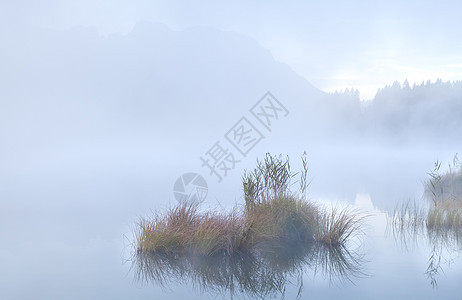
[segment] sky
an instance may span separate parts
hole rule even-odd
[[[462,21],[460,14],[462,3],[457,1],[284,1],[168,1],[126,0],[38,1],[1,1],[0,6],[0,15],[3,31],[19,22],[41,27],[63,30],[78,26],[95,27],[102,36],[117,33],[128,34],[137,22],[144,21],[164,24],[176,31],[195,26],[207,26],[226,31],[233,31],[253,38],[270,51],[275,59],[286,64],[321,90],[332,91],[348,88],[358,89],[362,100],[372,99],[378,88],[392,84],[395,80],[402,82],[407,79],[411,84],[440,78],[444,81],[460,80],[462,75]]]

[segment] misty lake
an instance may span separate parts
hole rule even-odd
[[[460,236],[435,236],[425,230],[398,230],[387,224],[387,212],[391,213],[396,205],[410,199],[423,204],[423,183],[436,158],[448,161],[454,153],[435,149],[401,148],[349,147],[331,157],[325,149],[313,150],[309,156],[311,184],[308,189],[308,198],[321,204],[351,205],[369,215],[362,235],[340,250],[324,249],[310,245],[282,250],[274,247],[256,257],[216,258],[152,256],[134,259],[133,229],[141,216],[166,209],[176,202],[172,192],[174,180],[185,171],[200,170],[200,161],[176,156],[175,160],[161,162],[140,151],[122,165],[114,163],[119,157],[91,155],[82,151],[71,154],[72,158],[54,156],[44,165],[24,166],[20,173],[1,180],[2,208],[1,228],[2,244],[0,249],[2,274],[0,294],[2,299],[150,299],[282,298],[293,299],[298,296],[302,299],[390,299],[461,299],[460,281],[462,277],[461,244]],[[240,174],[236,171],[220,183],[203,173],[209,185],[209,194],[203,205],[219,210],[225,210],[243,202]],[[249,159],[243,162],[243,168],[250,168],[254,163]],[[292,159],[296,165],[295,153]]]
[[[460,37],[461,23],[459,3],[364,3],[308,1],[292,2],[227,2],[223,4],[156,1],[92,1],[39,3],[3,0],[0,4],[0,222],[0,299],[267,299],[462,299],[462,248],[461,223],[441,226],[441,211],[451,220],[461,209],[460,198],[437,202],[441,178],[462,181],[462,166],[457,176],[439,177],[437,167],[444,173],[456,153],[462,150],[462,66]],[[290,158],[291,172],[302,170],[304,152],[308,163],[306,203],[296,202],[294,195],[275,196],[267,213],[253,224],[246,218],[262,197],[247,198],[247,174],[267,153]],[[201,199],[200,210],[212,211],[209,224],[186,220],[178,248],[163,255],[149,238],[142,248],[136,235],[144,219],[164,213],[192,194]],[[361,230],[332,248],[336,233],[323,235],[329,209],[333,207],[355,209],[363,216]],[[212,236],[223,248],[204,247],[206,256],[178,255],[205,231],[203,241]],[[295,236],[308,243],[272,243],[271,237],[286,241]],[[433,198],[428,199],[428,178],[434,181]],[[208,231],[195,230],[204,224],[219,225]],[[297,177],[283,188],[297,189]],[[237,211],[245,213],[235,218],[229,217]]]

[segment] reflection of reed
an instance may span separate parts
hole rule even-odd
[[[330,247],[323,245],[319,245],[316,254],[315,272],[321,271],[322,274],[329,279],[329,283],[333,283],[347,281],[353,283],[352,279],[366,275],[362,269],[364,262],[363,256],[356,251],[350,251],[344,246],[334,247]]]
[[[430,280],[431,285],[436,289],[437,285],[436,277],[440,272],[443,272],[442,263],[443,263],[449,266],[457,255],[458,256],[462,251],[462,227],[448,228],[439,228],[429,227],[427,230],[427,237],[430,245],[432,245],[432,249],[428,263],[426,274]]]
[[[441,266],[442,250],[441,246],[435,244],[432,249],[428,263],[427,269],[425,273],[430,280],[430,283],[434,289],[435,287],[436,289],[437,285],[436,277],[439,273],[439,272],[443,270]]]
[[[416,248],[421,238],[425,238],[428,244],[431,249],[425,273],[429,279],[432,287],[437,288],[437,277],[443,270],[443,264],[450,265],[455,256],[459,255],[462,251],[462,227],[459,223],[451,222],[447,222],[447,215],[451,216],[455,214],[453,211],[447,209],[443,200],[436,205],[431,207],[427,212],[416,205],[410,205],[409,202],[395,209],[393,216],[387,218],[387,229],[392,230],[394,238],[407,250],[410,240]],[[460,203],[458,207],[460,210]]]
[[[198,203],[182,204],[171,209],[165,214],[159,214],[150,219],[141,219],[135,231],[136,249],[134,264],[137,279],[143,282],[154,282],[165,286],[172,282],[181,283],[188,283],[201,290],[216,293],[244,293],[248,296],[265,298],[278,294],[284,295],[286,286],[296,278],[300,297],[303,285],[303,276],[307,268],[323,274],[332,282],[345,281],[363,274],[361,270],[362,258],[353,251],[348,251],[346,245],[362,234],[362,228],[365,217],[355,210],[334,208],[329,210],[308,201],[290,190],[290,179],[297,175],[290,170],[289,159],[273,156],[268,153],[263,161],[257,161],[257,166],[252,172],[246,172],[242,178],[246,205],[243,210],[236,209],[230,213],[208,212],[201,212]],[[306,179],[307,169],[307,161],[302,157],[303,169],[300,182],[301,186],[300,191],[303,196],[308,183]]]
[[[322,275],[332,283],[350,281],[364,274],[362,268],[364,262],[361,255],[344,247],[331,247],[317,243],[294,243],[285,245],[278,241],[261,244],[251,252],[247,252],[234,255],[218,255],[207,257],[191,254],[177,254],[136,252],[133,261],[133,267],[136,280],[144,284],[151,283],[167,287],[173,284],[191,284],[196,291],[205,292],[217,295],[229,294],[233,296],[242,293],[247,297],[254,298],[265,298],[278,296],[284,296],[286,288],[289,284],[297,285],[300,298],[303,287],[303,275],[309,270]]]
[[[403,248],[408,251],[410,245],[413,247],[418,245],[418,238],[425,234],[425,218],[426,213],[425,210],[415,203],[408,201],[396,207],[392,215],[387,214],[387,233],[391,231],[395,240],[398,241]]]

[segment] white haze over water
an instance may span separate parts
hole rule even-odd
[[[461,79],[461,31],[458,2],[340,2],[246,3],[131,1],[81,1],[72,3],[61,1],[3,1],[0,8],[0,299],[152,298],[152,294],[163,295],[159,288],[141,289],[132,284],[128,266],[121,263],[132,249],[130,244],[131,230],[139,217],[168,207],[176,203],[172,190],[175,179],[187,172],[199,172],[207,181],[210,190],[204,206],[225,209],[243,204],[240,176],[267,153],[289,155],[294,171],[300,170],[299,156],[306,150],[310,167],[308,197],[347,204],[360,203],[377,212],[393,208],[397,202],[409,199],[422,200],[422,184],[436,159],[448,163],[454,154],[461,151],[462,129],[462,84],[446,82]],[[220,184],[203,165],[200,159],[218,140],[240,160]],[[246,156],[239,155],[223,136],[244,116],[265,136]],[[249,110],[268,90],[288,109],[289,115],[272,120],[271,131],[258,123]],[[365,293],[363,284],[344,292],[351,298]],[[346,87],[360,89],[361,97],[354,91],[331,94],[325,92]],[[381,89],[373,101],[365,104],[359,99],[373,97],[377,88]],[[443,290],[441,295],[452,294],[450,290]],[[318,295],[325,291],[323,283]],[[345,291],[332,289],[333,294]]]
[[[300,1],[282,2],[254,1],[250,4],[245,1],[222,2],[210,1],[197,1],[193,3],[186,1],[77,1],[39,1],[3,1],[0,5],[0,14],[3,30],[19,22],[47,28],[66,29],[78,26],[93,27],[104,36],[114,33],[128,34],[137,23],[142,20],[161,23],[175,30],[181,30],[194,26],[207,26],[226,31],[233,31],[253,38],[270,51],[276,60],[286,63],[294,70],[322,90],[331,92],[348,88],[359,89],[362,99],[372,99],[378,89],[397,80],[402,83],[406,78],[411,84],[440,78],[444,80],[460,80],[462,71],[462,44],[457,37],[462,36],[462,29],[459,13],[461,6],[460,1],[356,1],[352,2],[332,1]]]

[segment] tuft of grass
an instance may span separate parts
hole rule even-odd
[[[409,238],[413,238],[417,247],[417,241],[416,237],[421,234],[425,234],[432,248],[426,272],[427,275],[433,288],[437,287],[436,277],[442,270],[442,256],[443,250],[451,252],[458,252],[462,247],[462,166],[456,154],[454,157],[453,162],[449,164],[449,170],[441,174],[441,162],[437,161],[434,165],[434,168],[428,173],[429,177],[424,183],[425,192],[424,195],[429,201],[429,207],[425,209],[420,208],[416,203],[412,205],[408,202],[396,207],[391,218],[387,218],[388,224],[392,226],[395,237],[400,239],[403,245],[407,247],[407,242]]]
[[[138,223],[138,229],[136,233],[137,247],[138,251],[152,251],[167,252],[178,251],[186,248],[190,241],[194,228],[193,224],[197,218],[197,206],[178,206],[169,210],[165,216],[155,215],[151,221],[143,217]]]
[[[143,219],[139,222],[136,236],[139,252],[190,252],[209,256],[219,253],[233,254],[239,252],[246,251],[263,242],[274,240],[297,241],[313,241],[315,223],[318,213],[316,207],[310,203],[297,199],[292,196],[281,196],[251,208],[240,215],[237,211],[227,214],[221,214],[209,212],[200,214],[195,207],[185,206],[178,206],[169,210],[167,216],[162,217],[158,216],[151,220]]]
[[[426,195],[430,198],[433,203],[427,214],[426,223],[427,228],[432,230],[439,229],[444,230],[453,229],[458,230],[462,229],[462,164],[459,160],[457,154],[453,158],[453,164],[449,163],[449,170],[442,174],[440,173],[441,163],[437,161],[433,170],[428,173],[430,177],[425,184]]]
[[[429,177],[424,183],[426,197],[429,201],[429,207],[423,208],[415,203],[411,204],[409,201],[396,207],[392,216],[387,219],[388,225],[392,226],[395,236],[400,237],[402,241],[406,241],[408,236],[415,236],[422,233],[427,235],[432,244],[460,244],[462,229],[462,166],[456,154],[451,165],[449,163],[449,169],[445,173],[441,173],[441,162],[437,161],[434,166],[433,170],[428,173]]]
[[[447,199],[438,202],[433,206],[429,210],[427,215],[426,224],[427,228],[434,229],[438,228],[441,229],[462,229],[462,201],[458,201],[453,199]]]
[[[324,211],[319,214],[317,224],[315,236],[315,240],[329,246],[340,246],[345,244],[350,237],[356,236],[362,232],[363,223],[366,216],[362,215],[359,211],[352,209],[345,208],[341,209],[337,207],[333,207],[328,211]]]
[[[308,241],[313,240],[314,230],[318,209],[312,204],[296,198],[290,195],[282,195],[270,200],[266,201],[258,205],[253,206],[247,209],[245,213],[245,221],[249,231],[248,236],[253,244],[272,239],[283,239],[291,241],[299,240]]]
[[[275,198],[289,194],[290,180],[297,174],[291,172],[288,156],[284,161],[281,157],[271,156],[268,152],[263,161],[257,161],[257,166],[252,172],[245,172],[242,178],[244,194],[244,197],[247,209]]]
[[[435,205],[437,205],[439,201],[445,201],[449,199],[462,202],[462,164],[459,159],[457,154],[453,157],[453,162],[448,164],[448,170],[442,174],[441,169],[441,162],[437,161],[434,166],[434,169],[428,173],[429,179],[424,183],[425,189],[425,194],[430,201]]]
[[[257,166],[252,172],[243,174],[244,199],[246,203],[243,211],[235,210],[228,214],[211,212],[199,213],[197,204],[181,204],[170,209],[166,215],[156,215],[150,219],[140,219],[135,234],[138,252],[181,253],[187,252],[195,254],[210,256],[220,253],[231,255],[236,253],[248,251],[260,244],[275,240],[287,242],[311,242],[315,241],[331,246],[342,245],[360,229],[364,218],[356,211],[333,209],[329,212],[322,210],[314,204],[304,200],[307,183],[307,167],[306,158],[302,156],[303,171],[301,175],[300,186],[301,196],[293,194],[290,190],[290,180],[298,174],[291,172],[288,158],[284,159],[267,154],[263,162],[257,161]]]
[[[140,252],[161,252],[168,253],[175,252],[180,253],[185,251],[205,255],[212,255],[218,252],[232,253],[239,250],[241,239],[240,217],[235,213],[225,214],[215,214],[210,212],[203,214],[197,213],[197,206],[191,205],[179,205],[169,210],[166,216],[156,216],[150,220],[143,218],[138,224],[138,228],[135,235],[137,242],[137,250]]]
[[[240,218],[236,213],[226,214],[216,214],[208,212],[198,217],[194,225],[194,232],[191,239],[190,246],[192,252],[199,254],[213,255],[222,252],[229,254],[237,252],[241,249],[242,235],[240,226],[241,222]]]

